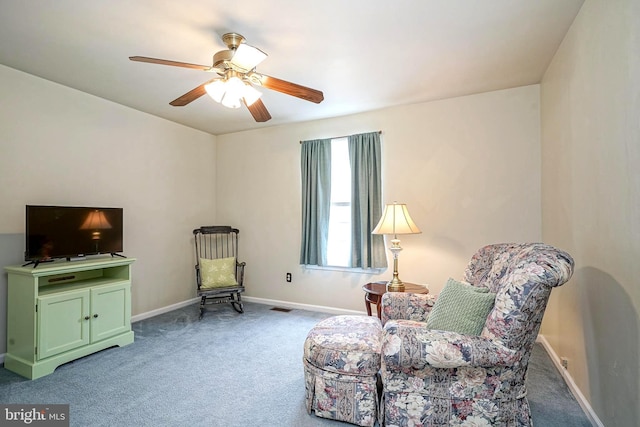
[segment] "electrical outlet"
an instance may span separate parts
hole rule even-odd
[[[286,282],[292,282],[292,274],[290,273],[286,273]]]
[[[568,369],[568,359],[565,357],[561,357],[561,364],[563,368]]]

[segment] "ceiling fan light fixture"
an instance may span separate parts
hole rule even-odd
[[[221,103],[225,93],[225,83],[222,79],[217,79],[205,85],[204,87],[208,95],[216,101],[216,102]]]
[[[240,108],[242,104],[241,103],[241,99],[228,96],[225,96],[222,101],[221,104],[227,108],[236,109]]]
[[[249,45],[245,44],[240,44],[233,55],[231,62],[233,65],[245,71],[248,71],[253,69],[267,57],[267,54],[263,52],[259,49]]]
[[[225,86],[225,92],[221,103],[225,106],[229,108],[240,108],[241,104],[241,99],[243,98],[245,87],[245,85],[239,77],[233,76],[226,81]]]
[[[263,94],[250,85],[245,83],[245,86],[243,96],[246,105],[249,106],[256,102],[261,96]]]
[[[212,99],[228,108],[241,108],[243,98],[248,105],[252,104],[261,97],[261,93],[245,83],[237,76],[233,76],[227,79],[217,79],[209,83],[204,86],[206,92]]]

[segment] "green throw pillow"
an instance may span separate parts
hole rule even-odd
[[[482,332],[486,319],[494,304],[496,294],[488,292],[488,288],[482,287],[476,287],[469,284],[460,282],[450,278],[437,299],[427,320],[427,327],[431,329],[456,332],[462,334],[478,336]]]
[[[236,261],[235,257],[228,257],[230,258],[210,259],[200,258],[201,289],[234,286],[238,285],[235,277],[236,265]]]

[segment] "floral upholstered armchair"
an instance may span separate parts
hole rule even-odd
[[[573,260],[569,254],[545,244],[498,244],[484,247],[473,256],[467,267],[464,280],[469,284],[495,295],[495,301],[478,336],[426,327],[429,317],[438,301],[436,296],[401,293],[386,293],[382,300],[383,335],[381,372],[383,385],[383,400],[381,419],[385,426],[532,426],[525,382],[529,360],[552,288],[564,284],[572,276]]]

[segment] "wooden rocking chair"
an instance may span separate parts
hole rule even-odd
[[[202,318],[207,304],[231,303],[232,307],[239,313],[243,313],[243,304],[241,300],[241,294],[245,289],[243,285],[245,262],[238,262],[238,238],[239,230],[228,226],[203,226],[193,231],[195,241],[197,294],[200,299],[200,318]]]

